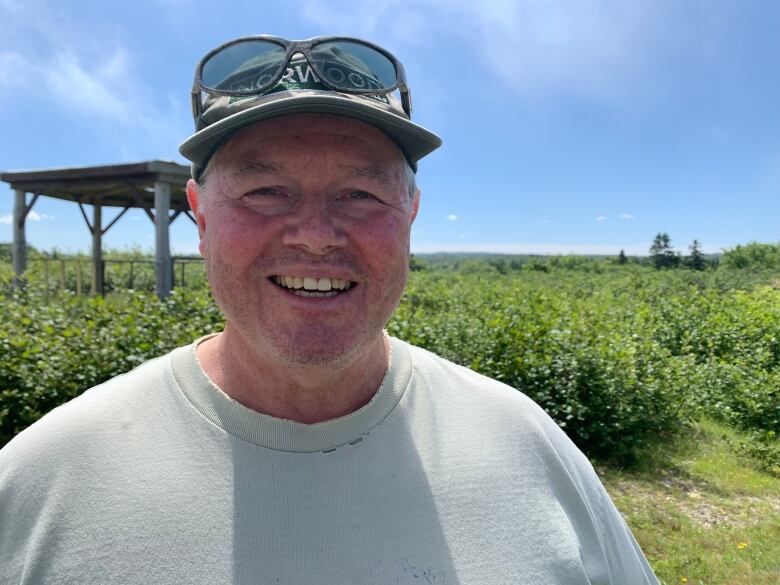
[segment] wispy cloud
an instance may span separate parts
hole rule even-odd
[[[395,45],[418,42],[427,36],[430,8],[437,2],[422,1],[418,5],[400,0],[375,0],[371,2],[356,3],[351,0],[304,0],[301,13],[306,20],[323,30],[348,31],[363,38],[380,39],[384,42],[389,42]]]
[[[56,218],[54,216],[49,214],[43,213],[39,214],[34,210],[30,210],[26,217],[26,221],[32,221],[39,222],[43,220],[53,220]],[[4,224],[11,225],[13,222],[13,214],[6,214],[1,216],[0,217],[0,224]]]
[[[596,217],[595,220],[599,222],[607,221],[609,217],[601,215]]]
[[[457,215],[453,214],[448,214],[445,219],[452,222],[456,222],[459,221],[459,217]]]
[[[617,255],[621,249],[629,256],[645,256],[649,255],[650,242],[621,245],[589,244],[523,243],[497,243],[493,242],[471,243],[460,242],[454,243],[417,242],[412,241],[412,253],[463,252],[467,253],[474,252],[505,254],[554,255]],[[703,246],[703,252],[709,254],[721,252],[729,246],[715,244]],[[688,249],[679,248],[681,254],[688,254]]]
[[[649,82],[653,71],[663,70],[680,50],[692,50],[707,58],[706,47],[711,47],[722,29],[700,5],[662,0],[585,0],[563,1],[515,0],[419,0],[415,3],[393,0],[355,3],[350,0],[304,0],[301,15],[323,31],[342,30],[401,46],[405,43],[425,47],[459,38],[482,63],[484,72],[489,72],[493,79],[519,96],[536,101],[552,95],[573,96],[610,104],[646,94],[658,87]],[[694,18],[699,26],[696,38],[691,38],[686,24]],[[433,19],[440,24],[438,31],[425,25]]]
[[[133,107],[130,88],[125,87],[127,80],[132,78],[129,69],[127,55],[122,47],[115,47],[108,59],[89,69],[83,65],[77,55],[67,52],[58,52],[48,62],[40,63],[38,68],[48,82],[47,86],[55,92],[57,100],[64,106],[82,114],[104,116],[121,121],[136,123],[144,116]]]
[[[5,51],[0,53],[0,88],[4,91],[16,84],[25,83],[27,75],[26,59],[23,55],[15,51]]]
[[[587,255],[617,255],[620,249],[624,249],[626,254],[633,255],[648,255],[649,244],[639,244],[623,246],[614,246],[599,244],[566,244],[544,243],[492,243],[488,242],[478,243],[448,243],[412,242],[412,252],[418,253],[457,252],[480,252],[506,254],[564,255],[570,254]]]
[[[22,3],[0,0],[0,21],[14,21],[13,28],[0,25],[0,103],[13,100],[30,102],[68,117],[82,128],[101,138],[123,158],[174,157],[177,144],[190,132],[186,114],[187,105],[181,95],[173,97],[152,87],[147,80],[128,41],[132,35],[119,24],[87,24],[74,18],[70,11],[55,4]]]
[[[631,220],[635,219],[635,216],[629,213],[624,213],[619,216],[619,217],[624,220]]]

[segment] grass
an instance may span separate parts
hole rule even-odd
[[[745,438],[735,431],[710,420],[702,420],[678,441],[647,455],[639,468],[630,471],[597,466],[600,476],[617,507],[621,510],[662,584],[715,585],[777,585],[780,581],[780,479],[764,473],[750,460],[736,454],[736,446]]]

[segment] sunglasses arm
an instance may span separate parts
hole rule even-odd
[[[411,119],[412,109],[411,93],[409,88],[404,85],[399,88],[403,109]]]
[[[197,84],[193,86],[191,94],[191,100],[193,117],[197,124],[198,121],[202,112],[201,91]]]

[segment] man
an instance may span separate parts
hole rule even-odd
[[[421,199],[413,177],[418,160],[441,144],[437,136],[410,122],[410,97],[401,65],[386,51],[363,41],[326,38],[294,43],[271,36],[230,41],[207,55],[197,69],[193,100],[197,131],[180,149],[194,164],[187,195],[196,217],[211,290],[226,317],[225,329],[97,387],[52,412],[12,441],[0,454],[0,583],[215,583],[364,584],[411,583],[636,584],[657,583],[641,551],[586,460],[548,416],[522,393],[390,337],[382,330],[402,295],[408,271],[410,229]]]

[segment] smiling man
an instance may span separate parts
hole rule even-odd
[[[84,393],[22,432],[0,452],[0,582],[26,585],[50,583],[399,584],[422,583],[461,584],[627,585],[658,584],[644,556],[585,457],[540,408],[520,392],[387,335],[383,328],[401,298],[408,272],[410,230],[421,201],[414,177],[418,161],[441,144],[438,137],[411,121],[411,98],[401,64],[386,50],[357,39],[323,37],[300,42],[262,36],[230,41],[207,54],[197,67],[192,96],[196,131],[180,148],[194,164],[187,195],[196,218],[211,291],[226,318],[225,328]]]

